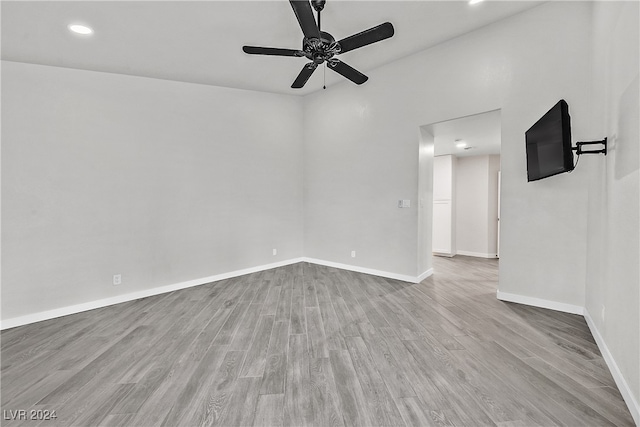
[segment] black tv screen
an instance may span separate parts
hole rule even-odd
[[[574,169],[573,151],[572,151],[570,119],[567,102],[561,100],[525,132],[527,164],[527,173],[528,181],[533,181],[570,171]]]

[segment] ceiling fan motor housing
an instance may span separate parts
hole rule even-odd
[[[318,12],[322,11],[324,8],[326,1],[327,0],[311,0],[311,3],[314,9]]]
[[[330,59],[341,51],[341,47],[335,40],[333,36],[326,32],[322,31],[320,32],[321,38],[303,38],[303,52],[306,57],[317,64],[320,64]]]

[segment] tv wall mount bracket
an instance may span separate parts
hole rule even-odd
[[[577,155],[586,154],[604,154],[606,157],[607,151],[607,136],[603,140],[595,141],[580,142],[576,142],[576,147],[573,147],[572,150],[575,151]],[[584,150],[583,147],[586,146],[590,146],[592,145],[602,145],[602,149],[596,150]]]

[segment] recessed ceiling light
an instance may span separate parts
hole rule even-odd
[[[93,33],[93,30],[89,27],[84,25],[78,24],[70,24],[68,27],[69,30],[75,33],[83,35],[89,35]]]
[[[470,0],[469,3],[471,5],[479,3],[485,0]]]
[[[456,146],[458,148],[463,148],[467,146],[467,143],[465,141],[458,139],[455,140]]]

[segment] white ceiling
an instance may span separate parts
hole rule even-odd
[[[242,53],[241,46],[247,44],[273,47],[300,48],[302,34],[288,0],[263,1],[1,1],[2,59],[6,60],[116,73],[272,92],[303,95],[322,89],[323,75],[320,67],[301,91],[289,87],[307,60],[302,58],[252,56]],[[395,26],[395,35],[390,39],[342,55],[341,60],[365,73],[375,68],[536,6],[541,1],[492,1],[471,5],[466,1],[350,1],[328,0],[322,16],[322,29],[332,34],[337,40],[387,21]],[[85,23],[94,29],[95,35],[82,37],[68,32],[67,25],[74,22]],[[326,74],[328,86],[345,80],[328,69]]]
[[[501,142],[501,110],[497,110],[488,112],[446,121],[426,126],[426,128],[434,137],[434,155],[437,156],[452,154],[458,157],[463,157],[492,154],[500,154]],[[464,149],[456,146],[457,140],[464,141],[467,145]]]

